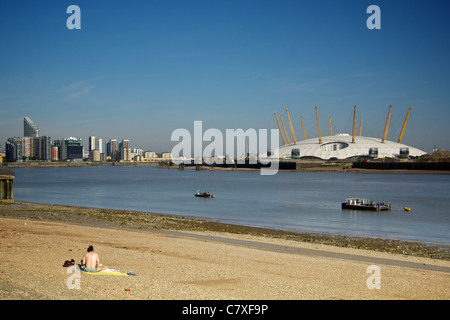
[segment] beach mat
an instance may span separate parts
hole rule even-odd
[[[83,274],[95,275],[100,276],[131,276],[128,274],[123,272],[115,271],[111,271],[103,270],[96,272],[89,272],[83,271],[81,270]]]
[[[122,272],[119,271],[114,269],[101,270],[96,272],[90,272],[84,271],[78,264],[77,269],[84,274],[102,276],[137,276],[132,271]]]

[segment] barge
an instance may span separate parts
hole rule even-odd
[[[375,203],[371,200],[358,198],[347,198],[342,204],[342,209],[357,210],[379,211],[391,210],[391,205],[390,203],[384,204],[386,203]]]

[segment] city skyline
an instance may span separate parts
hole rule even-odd
[[[66,161],[79,162],[85,160],[89,160],[94,162],[115,161],[126,161],[149,162],[165,161],[172,158],[171,152],[156,152],[139,148],[138,146],[132,147],[129,139],[123,139],[119,144],[117,139],[111,138],[103,145],[103,139],[90,136],[86,145],[83,143],[82,139],[73,137],[52,139],[50,136],[43,135],[39,135],[39,128],[29,116],[23,119],[23,135],[8,138],[5,142],[5,152],[4,157],[6,161],[13,162],[20,162],[33,160],[46,161]]]
[[[316,136],[314,105],[318,107],[324,127],[329,116],[333,121],[333,131],[337,133],[351,133],[352,107],[358,105],[358,116],[364,116],[363,135],[381,138],[388,109],[392,104],[392,115],[388,139],[396,141],[408,108],[412,107],[403,142],[430,153],[435,148],[450,149],[449,109],[450,43],[446,40],[450,25],[445,13],[450,5],[444,2],[400,1],[350,1],[336,3],[332,1],[301,2],[297,1],[250,1],[176,1],[169,4],[143,1],[130,5],[125,2],[85,1],[49,3],[45,2],[9,2],[0,4],[0,39],[4,45],[0,55],[0,142],[3,147],[7,138],[22,135],[21,123],[26,116],[38,123],[40,134],[56,138],[79,137],[87,147],[89,136],[101,137],[105,143],[110,139],[129,139],[134,147],[159,152],[170,151],[175,143],[170,141],[171,133],[178,128],[192,129],[195,120],[202,120],[206,128],[276,129],[273,111],[280,113],[289,108],[297,136],[301,135],[300,115],[304,119],[308,137]],[[81,30],[68,30],[66,8],[73,3],[81,8]],[[379,5],[381,12],[381,30],[369,30],[365,24],[370,15],[365,10],[371,5]]]

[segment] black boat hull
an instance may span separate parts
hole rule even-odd
[[[353,210],[373,211],[386,211],[391,209],[390,205],[386,205],[382,204],[378,205],[379,204],[365,205],[353,205],[346,203],[342,203],[342,209]]]

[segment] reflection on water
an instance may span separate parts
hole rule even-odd
[[[15,168],[14,195],[16,200],[35,202],[103,208],[145,211],[206,218],[216,221],[299,231],[310,231],[393,238],[449,243],[450,210],[448,210],[450,183],[450,176],[430,174],[371,174],[336,172],[281,172],[272,176],[261,176],[258,171],[206,171],[163,169],[147,166],[97,166],[91,167]],[[350,197],[357,197],[392,203],[392,211],[374,212],[341,210],[341,202]],[[212,192],[217,198],[209,199],[193,197],[197,190]],[[412,207],[412,212],[403,211],[404,206]]]

